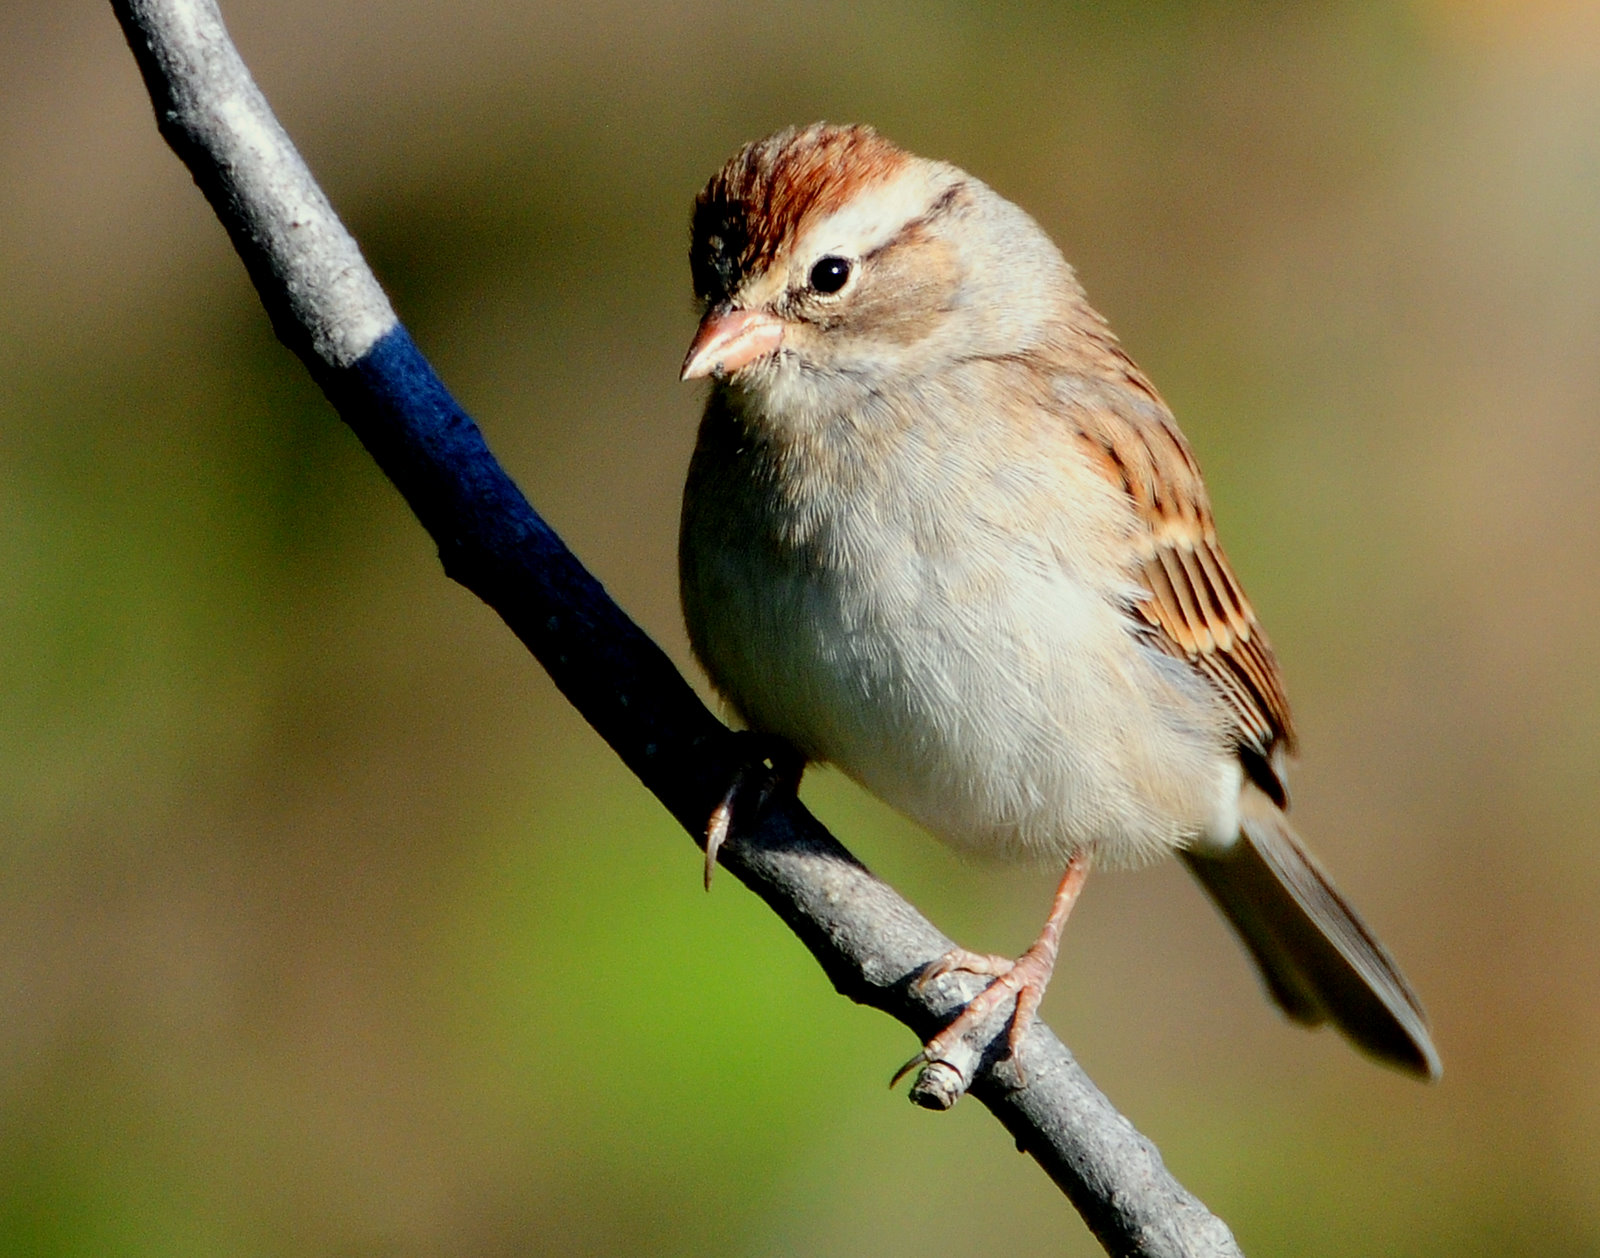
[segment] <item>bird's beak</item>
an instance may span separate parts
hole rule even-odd
[[[776,316],[760,311],[712,308],[703,318],[689,350],[679,378],[686,381],[714,374],[725,376],[776,352],[783,336],[783,323]]]

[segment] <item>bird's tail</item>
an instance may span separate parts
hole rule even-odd
[[[1352,909],[1290,827],[1282,812],[1248,789],[1242,802],[1242,839],[1224,854],[1184,852],[1186,862],[1235,928],[1255,960],[1273,997],[1291,1018],[1309,1026],[1331,1021],[1358,1047],[1382,1061],[1419,1076],[1436,1079],[1441,1069],[1421,1004],[1387,952]]]

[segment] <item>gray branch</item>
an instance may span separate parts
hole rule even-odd
[[[716,802],[750,756],[748,745],[708,712],[664,655],[618,608],[530,507],[400,327],[387,299],[236,53],[213,0],[111,0],[153,101],[159,128],[210,200],[254,281],[279,336],[303,361],[436,540],[446,572],[496,609],[592,725],[697,840]],[[1110,1254],[1159,1258],[1239,1256],[1229,1229],[1169,1175],[1156,1149],[1106,1100],[1044,1023],[1035,1022],[1013,1060],[1004,1056],[1004,1034],[964,1059],[930,1065],[913,1087],[913,1100],[941,1109],[971,1090],[1066,1193]],[[901,1020],[924,1041],[978,989],[981,980],[958,973],[924,985],[913,982],[952,942],[845,850],[796,800],[785,798],[738,822],[722,851],[722,865],[766,902],[810,949],[841,993]]]

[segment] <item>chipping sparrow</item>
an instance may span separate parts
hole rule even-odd
[[[1053,967],[1060,930],[1091,861],[1124,866],[1179,852],[1234,925],[1280,1006],[1303,1024],[1332,1020],[1364,1051],[1429,1078],[1440,1070],[1422,1009],[1397,968],[1287,825],[1284,773],[1295,740],[1274,654],[1218,543],[1200,470],[1165,404],[1089,304],[1071,268],[1032,218],[959,168],[907,154],[866,127],[813,126],[746,145],[708,184],[695,203],[690,261],[704,315],[681,375],[714,379],[685,490],[680,548],[682,599],[692,646],[716,687],[752,730],[792,744],[796,762],[830,762],[938,836],[963,848],[1045,859],[1067,868],[1043,935],[1016,963],[958,951],[934,968],[974,969],[997,979],[914,1060],[937,1060],[1014,996],[1012,1046],[1028,1025]]]

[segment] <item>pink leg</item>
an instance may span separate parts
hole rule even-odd
[[[1087,854],[1079,853],[1072,858],[1059,884],[1041,936],[1014,962],[957,948],[929,967],[918,982],[958,969],[996,976],[992,983],[969,1002],[962,1012],[897,1073],[894,1083],[916,1066],[944,1059],[962,1039],[979,1030],[1008,998],[1016,1000],[1008,1034],[1008,1049],[1013,1055],[1033,1020],[1055,966],[1063,928],[1082,889],[1090,864]]]

